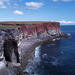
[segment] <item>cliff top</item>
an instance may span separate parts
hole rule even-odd
[[[3,21],[1,22],[0,23],[0,24],[5,23],[10,24],[10,23],[14,24],[18,23],[17,24],[30,23],[49,23],[47,22],[55,23],[60,23],[58,22],[45,21]]]

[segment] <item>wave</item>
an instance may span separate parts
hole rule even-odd
[[[35,48],[35,52],[33,58],[29,59],[29,62],[25,70],[23,71],[29,73],[31,75],[32,75],[32,71],[34,73],[37,66],[40,65],[40,60],[41,62],[40,55],[40,46],[39,46]],[[36,75],[38,74],[33,74]]]

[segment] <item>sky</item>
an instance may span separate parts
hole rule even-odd
[[[71,24],[75,25],[75,0],[0,0],[0,21],[56,21],[61,23],[62,24],[69,24],[73,25]]]

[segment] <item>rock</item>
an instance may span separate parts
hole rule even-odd
[[[34,72],[31,73],[34,74]]]
[[[25,71],[24,73],[26,74],[30,74],[30,73]]]

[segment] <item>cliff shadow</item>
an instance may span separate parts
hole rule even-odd
[[[7,39],[9,40],[4,40],[3,49],[4,47],[3,52],[4,50],[4,56],[6,61],[11,62],[15,62],[19,63],[19,58],[18,47],[17,43],[15,39]]]

